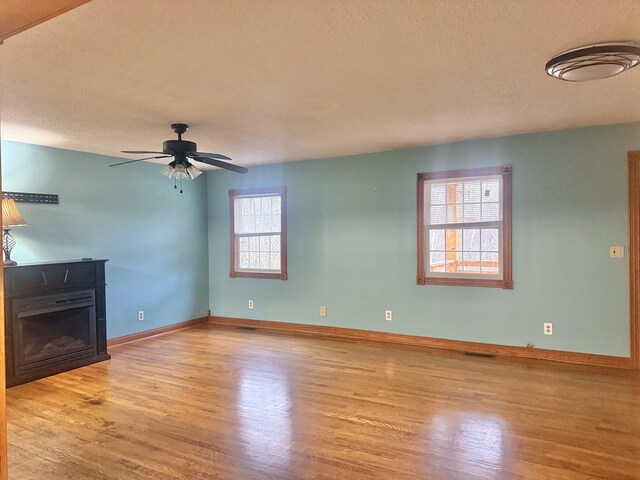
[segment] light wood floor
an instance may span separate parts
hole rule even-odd
[[[205,325],[111,349],[112,360],[8,390],[8,403],[10,479],[218,479],[241,480],[266,479],[338,479],[431,480],[554,479],[640,479],[640,376],[634,372],[528,361],[478,358],[440,351],[428,351],[380,344],[279,335]]]

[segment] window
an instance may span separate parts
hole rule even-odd
[[[511,264],[511,167],[497,167],[418,174],[418,216],[418,256],[417,283],[421,284],[498,287],[512,289]]]
[[[287,280],[286,259],[286,187],[245,190],[230,190],[231,251],[230,262],[230,277],[265,278]]]

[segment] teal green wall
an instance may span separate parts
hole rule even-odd
[[[184,194],[177,193],[168,179],[160,174],[162,166],[144,162],[113,168],[107,167],[120,159],[71,151],[10,142],[2,142],[2,178],[4,190],[59,194],[60,205],[19,204],[19,208],[30,226],[11,230],[17,242],[11,256],[20,263],[72,259],[86,257],[110,259],[106,265],[108,338],[112,338],[204,316],[207,312],[208,295],[206,182],[203,177],[185,185]],[[138,310],[145,310],[145,320],[139,323],[135,317]]]
[[[60,194],[60,205],[19,205],[30,226],[12,231],[18,242],[12,256],[21,263],[85,257],[107,258],[108,333],[111,338],[199,317],[210,307],[215,315],[328,325],[512,345],[535,343],[536,347],[626,356],[628,352],[628,261],[608,258],[609,245],[628,245],[626,151],[640,148],[640,123],[467,142],[410,150],[255,167],[246,176],[217,171],[188,184],[181,196],[159,172],[160,166],[144,163],[108,169],[114,158],[10,142],[2,142],[3,189]],[[415,285],[415,177],[418,172],[507,164],[513,165],[513,290]],[[228,189],[287,185],[288,189],[289,281],[228,278],[229,246]],[[542,322],[554,322],[554,336],[542,336]],[[384,309],[393,309],[393,322],[384,321]],[[136,322],[135,312],[145,310],[145,322]],[[327,304],[328,317],[320,317],[317,310]],[[250,298],[256,302],[253,311],[246,307]]]
[[[628,285],[628,260],[609,258],[609,246],[628,245],[626,151],[640,148],[640,124],[627,124],[458,143],[418,149],[255,167],[245,176],[220,171],[208,175],[209,228],[209,302],[213,315],[326,325],[454,339],[523,346],[530,342],[541,348],[625,356],[629,354]],[[501,165],[513,165],[513,290],[416,285],[416,176],[418,172]],[[288,281],[229,278],[229,189],[286,185],[288,198]],[[543,322],[554,322],[554,336],[543,336]],[[384,309],[393,309],[393,322],[384,321]],[[319,317],[319,305],[327,305],[327,318]],[[256,301],[254,310],[247,309],[248,298]]]

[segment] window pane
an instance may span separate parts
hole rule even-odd
[[[464,187],[463,183],[457,183],[455,189],[455,202],[456,204],[460,204],[464,202]]]
[[[501,183],[499,179],[493,179],[483,180],[479,179],[465,181],[430,184],[430,198],[426,201],[431,225],[438,225],[448,223],[464,223],[489,221],[493,222],[501,220]],[[442,203],[446,201],[446,208]]]
[[[445,184],[432,184],[431,187],[431,202],[430,200],[431,205],[442,205],[446,203],[446,188]]]
[[[259,215],[263,213],[262,208],[262,198],[260,197],[255,197],[250,200],[252,200],[252,204],[253,212],[255,215]]]
[[[237,242],[238,248],[238,268],[245,269],[276,270],[280,272],[280,259],[281,239],[280,235],[261,235],[259,236],[239,237]],[[272,256],[277,253],[277,257]]]
[[[466,272],[473,272],[477,273],[480,272],[480,252],[464,252],[463,257],[463,270]]]
[[[462,203],[461,201],[458,201],[458,183],[447,183],[446,186],[446,202],[447,204],[451,204]]]
[[[456,273],[462,271],[461,252],[446,252],[446,272]]]
[[[481,238],[481,250],[485,252],[499,252],[499,229],[482,229]]]
[[[499,273],[499,253],[487,253],[483,252],[481,255],[482,261],[481,267],[482,273],[495,274]]]
[[[499,180],[483,180],[482,183],[482,202],[500,202],[500,184]]]
[[[272,215],[272,219],[271,217],[272,223],[272,227],[271,232],[280,232],[281,230],[281,215],[279,214],[277,215]]]
[[[446,205],[440,206],[431,206],[430,211],[430,224],[432,225],[437,224],[441,224],[446,223]]]
[[[447,223],[455,223],[463,221],[463,205],[447,205]]]
[[[463,229],[463,251],[480,251],[480,229]]]
[[[500,210],[499,203],[482,203],[482,221],[500,221]]]
[[[479,203],[481,195],[481,182],[479,181],[464,182],[464,203]]]
[[[276,235],[271,235],[270,238],[271,251],[274,252],[280,252],[280,236]]]
[[[252,233],[258,233],[267,231],[265,223],[265,216],[263,215],[256,215],[254,218],[255,222],[255,226],[253,230],[252,229]]]
[[[249,255],[249,268],[252,269],[258,269],[259,267],[259,252],[250,252]]]
[[[464,204],[464,222],[477,222],[481,220],[480,215],[480,204]]]
[[[281,267],[281,257],[280,253],[273,253],[273,251],[270,255],[270,269],[280,271]]]
[[[262,269],[269,269],[270,267],[270,254],[267,250],[267,252],[262,252],[261,250],[260,255],[260,264],[259,268]]]
[[[263,213],[266,214],[270,214],[271,212],[271,198],[269,197],[262,197],[261,200],[261,208]]]
[[[445,247],[448,252],[453,250],[460,251],[462,250],[462,229],[452,229],[450,230],[446,230],[446,245]]]
[[[430,230],[430,250],[434,250],[445,251],[445,230]]]
[[[252,221],[252,217],[248,215],[243,215],[242,214],[239,229],[237,225],[236,226],[236,233],[245,233],[250,232],[253,228]]]
[[[250,215],[251,213],[251,203],[249,198],[238,198],[240,199],[236,199],[236,209],[240,211],[242,215]]]
[[[445,272],[445,252],[430,252],[430,271],[435,272]]]
[[[250,268],[249,267],[249,253],[247,252],[240,252],[239,259],[239,268],[244,269]]]
[[[253,197],[239,198],[235,199],[236,217],[234,221],[235,227],[235,232],[240,234],[247,233],[257,233],[280,232],[281,206],[281,200],[279,196],[265,196],[263,197]]]
[[[263,218],[264,221],[263,228],[262,232],[270,232],[274,231],[274,226],[273,215],[267,214],[265,214]]]
[[[274,214],[276,214],[280,215],[281,213],[281,197],[279,196],[273,196],[275,197],[271,197],[272,207],[271,205],[272,210],[270,211]]]

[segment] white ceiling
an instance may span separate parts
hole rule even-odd
[[[640,41],[640,0],[96,0],[7,40],[0,48],[2,138],[82,151],[125,157],[119,149],[159,150],[163,140],[175,137],[168,124],[179,121],[192,125],[185,138],[197,142],[200,151],[225,153],[243,166],[378,151],[471,139],[601,124],[640,121],[640,67],[611,79],[575,84],[548,78],[543,65],[553,54],[585,44],[613,40]]]

